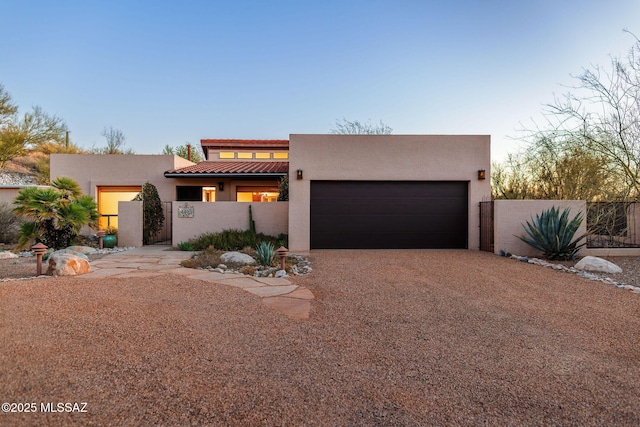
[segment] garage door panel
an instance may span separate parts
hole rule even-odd
[[[467,248],[468,211],[467,206],[467,182],[423,182],[416,181],[392,182],[358,181],[311,181],[311,248]]]

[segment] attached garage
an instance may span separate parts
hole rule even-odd
[[[310,191],[310,249],[468,249],[468,181],[330,181],[312,180]]]

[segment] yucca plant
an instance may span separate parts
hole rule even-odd
[[[266,266],[270,266],[274,263],[275,257],[275,246],[270,242],[261,241],[256,247],[256,257],[259,264]]]
[[[529,236],[518,236],[522,241],[543,252],[545,258],[552,260],[574,260],[577,253],[586,243],[578,244],[588,233],[574,239],[575,234],[583,221],[583,217],[582,213],[578,213],[573,219],[569,221],[570,208],[566,208],[560,215],[559,209],[552,207],[538,215],[524,226],[523,227]]]

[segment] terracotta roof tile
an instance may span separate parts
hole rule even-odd
[[[169,170],[165,172],[165,176],[168,174],[172,175],[193,176],[204,174],[220,174],[231,175],[236,174],[240,175],[255,174],[284,174],[288,173],[289,166],[289,162],[249,162],[227,161],[222,162],[218,161],[204,161],[191,166],[178,169]]]

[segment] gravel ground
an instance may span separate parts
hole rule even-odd
[[[87,402],[87,413],[0,414],[0,424],[11,425],[387,425],[640,425],[640,296],[601,283],[488,254],[469,251],[313,251],[311,257],[314,273],[291,280],[312,290],[316,296],[309,321],[293,321],[260,303],[260,299],[239,289],[213,285],[177,276],[133,280],[54,278],[0,283],[0,378],[2,402],[48,402]]]

